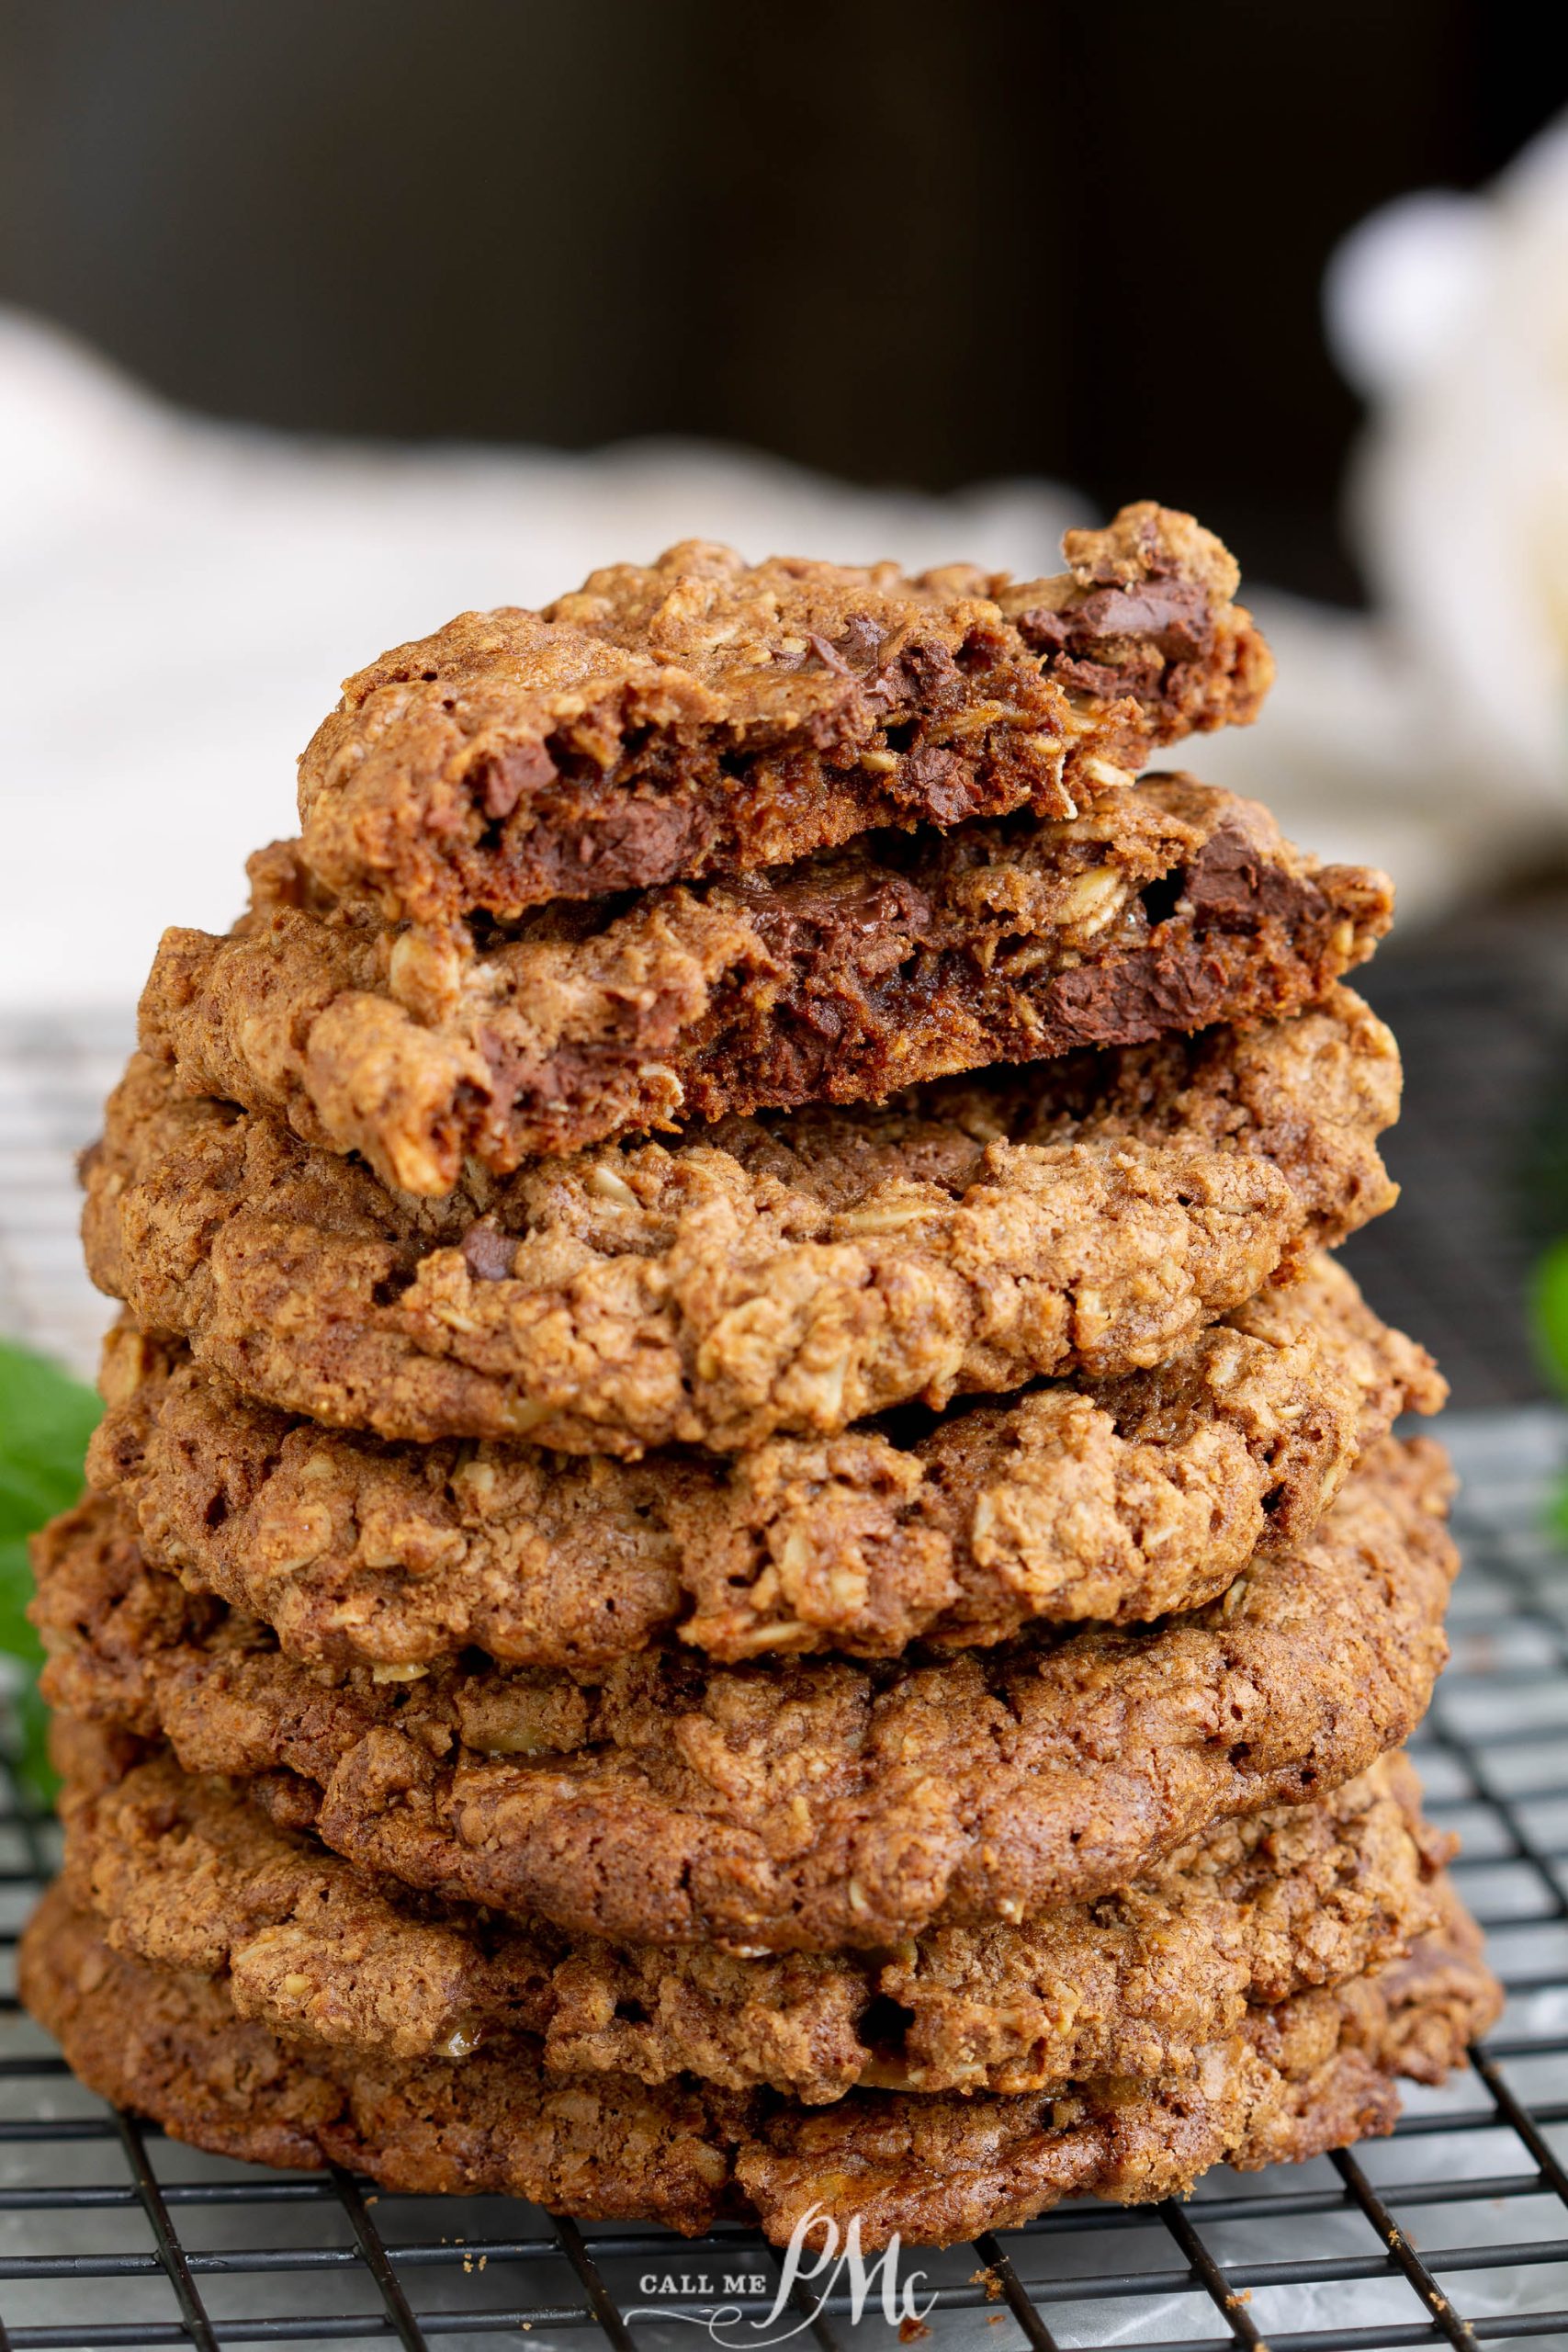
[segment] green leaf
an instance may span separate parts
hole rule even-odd
[[[1568,1236],[1551,1245],[1537,1268],[1532,1289],[1533,1325],[1538,1347],[1546,1374],[1562,1391],[1568,1395]]]
[[[27,1678],[12,1706],[23,1737],[21,1773],[32,1793],[46,1801],[54,1786],[45,1751],[46,1716],[33,1683],[44,1653],[25,1612],[32,1589],[26,1539],[81,1494],[85,1447],[102,1409],[98,1397],[45,1359],[14,1344],[0,1342],[0,1652],[22,1662]]]
[[[57,1510],[67,1506],[81,1489],[84,1451],[103,1408],[97,1396],[45,1359],[14,1344],[0,1342],[0,1539],[31,1532]]]

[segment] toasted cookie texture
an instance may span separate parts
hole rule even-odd
[[[583,2218],[649,2219],[694,2233],[723,2216],[752,2216],[780,2244],[813,2203],[842,2226],[858,2214],[864,2244],[959,2242],[1086,2192],[1135,2203],[1183,2192],[1204,2169],[1223,2160],[1246,2169],[1307,2156],[1392,2127],[1398,2110],[1396,2074],[1438,2081],[1495,2015],[1499,1995],[1478,1958],[1478,1936],[1449,1894],[1443,1927],[1392,1968],[1251,2012],[1235,2033],[1204,2048],[1190,2075],[1160,2083],[1089,2075],[1065,2095],[911,2097],[862,2090],[826,2109],[682,2080],[653,2088],[621,2075],[559,2080],[543,2071],[536,2040],[522,2033],[461,2061],[307,2051],[236,2015],[223,1981],[162,1971],[113,1951],[57,1887],[25,1932],[18,1961],[21,1996],[89,2088],[218,2154],[309,2169],[336,2162],[400,2190],[519,2195]]]
[[[428,1668],[307,1668],[279,1653],[270,1630],[146,1565],[124,1507],[96,1498],[59,1521],[35,1546],[36,1620],[51,1654],[44,1695],[73,1714],[168,1743],[188,1771],[259,1778],[347,1860],[433,1894],[622,1942],[722,1942],[770,1951],[876,1950],[939,1926],[1029,1923],[1048,1905],[1122,1887],[1219,1820],[1321,1794],[1366,1770],[1420,1720],[1446,1651],[1440,1622],[1456,1560],[1443,1521],[1451,1478],[1442,1451],[1427,1441],[1385,1442],[1365,1456],[1314,1535],[1282,1553],[1260,1553],[1215,1602],[1145,1628],[1027,1636],[987,1649],[874,1662],[786,1657],[722,1668],[678,1646],[649,1650],[593,1675],[474,1664],[471,1653]]]
[[[829,2109],[773,2120],[737,2158],[736,2177],[772,2240],[783,2244],[818,2199],[841,2219],[859,2211],[865,2242],[878,2245],[895,2232],[913,2243],[953,2244],[980,2229],[1018,2225],[1067,2195],[1090,2194],[1126,2204],[1185,2193],[1201,2173],[1221,2160],[1242,2171],[1304,2158],[1391,2129],[1399,2109],[1393,2076],[1439,2083],[1500,2013],[1502,1994],[1481,1959],[1481,1937],[1449,1888],[1444,1890],[1444,1925],[1401,1962],[1332,1992],[1314,1992],[1250,2014],[1238,2034],[1201,2053],[1190,2076],[1154,2084],[1102,2077],[1044,2105],[1031,2099],[917,2099],[861,2093]]]
[[[278,1119],[179,1093],[168,1067],[138,1056],[109,1102],[104,1140],[86,1156],[85,1238],[94,1281],[128,1303],[144,1330],[185,1336],[201,1361],[263,1402],[398,1439],[524,1436],[558,1450],[626,1453],[671,1442],[752,1448],[776,1433],[829,1435],[882,1408],[1078,1371],[1111,1378],[1173,1356],[1209,1322],[1298,1266],[1306,1242],[1336,1243],[1393,1200],[1376,1141],[1398,1112],[1400,1068],[1390,1033],[1348,989],[1336,989],[1321,1006],[1247,1030],[1225,1027],[915,1090],[885,1109],[808,1109],[533,1165],[502,1182],[470,1164],[462,1186],[438,1203],[389,1191],[361,1164],[303,1143]]]
[[[1123,509],[1108,528],[1068,533],[1065,574],[1021,583],[958,565],[908,580],[887,563],[860,569],[784,558],[751,567],[724,547],[685,541],[649,566],[612,565],[545,609],[466,613],[430,637],[392,650],[353,678],[300,761],[299,808],[307,859],[333,888],[373,894],[392,917],[444,922],[478,910],[509,919],[533,905],[777,865],[874,828],[953,822],[1022,808],[1061,818],[1181,736],[1253,718],[1272,674],[1266,646],[1235,597],[1239,575],[1223,546],[1187,516],[1146,503]]]
[[[1260,805],[1171,775],[1104,794],[1074,820],[978,820],[948,833],[865,834],[840,849],[724,883],[672,884],[622,902],[552,903],[496,933],[399,927],[325,896],[292,845],[253,858],[253,906],[230,934],[165,933],[141,1004],[142,1046],[175,1067],[183,1089],[277,1113],[307,1141],[362,1155],[387,1184],[433,1197],[454,1188],[468,1157],[502,1174],[534,1154],[567,1152],[631,1132],[812,1102],[879,1102],[904,1086],[960,1071],[1296,1012],[1369,956],[1393,919],[1391,885],[1371,868],[1323,865],[1290,845]]]
[[[149,1562],[268,1623],[289,1656],[337,1664],[427,1665],[468,1645],[521,1665],[601,1667],[671,1633],[727,1661],[771,1651],[839,1650],[861,1657],[896,1656],[914,1640],[968,1645],[1003,1640],[1034,1619],[1133,1623],[1209,1600],[1262,1548],[1279,1549],[1307,1537],[1357,1460],[1404,1411],[1438,1409],[1447,1392],[1425,1351],[1375,1317],[1343,1269],[1321,1255],[1303,1282],[1249,1301],[1158,1369],[951,1412],[924,1431],[852,1430],[829,1440],[777,1439],[731,1459],[669,1453],[627,1464],[493,1442],[390,1446],[250,1403],[226,1380],[122,1329],[107,1350],[104,1385],[113,1403],[89,1450],[91,1481],[130,1507]]]
[[[225,1978],[235,2012],[288,2039],[369,2054],[458,2057],[520,2030],[536,2036],[547,2072],[627,2075],[652,2085],[690,2074],[731,2090],[768,2086],[812,2105],[834,2101],[859,2084],[912,2092],[1061,2090],[1086,2074],[1158,2075],[1190,2070],[1202,2048],[1241,2026],[1248,2010],[1388,1964],[1438,1923],[1434,1875],[1452,1847],[1421,1824],[1415,1776],[1402,1758],[1389,1758],[1324,1802],[1222,1825],[1171,1857],[1156,1876],[1095,1902],[1057,1905],[1032,1928],[941,1929],[884,1955],[746,1957],[714,1949],[620,1946],[421,1905],[390,1880],[365,1878],[308,1835],[276,1825],[233,1784],[191,1777],[161,1754],[122,1769],[79,1753],[92,1728],[65,1725],[65,1884],[113,1949],[161,1967]]]

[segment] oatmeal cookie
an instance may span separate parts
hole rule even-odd
[[[1451,1474],[1430,1441],[1386,1442],[1364,1458],[1312,1537],[1281,1554],[1259,1554],[1215,1602],[1146,1628],[1026,1635],[993,1648],[872,1662],[787,1657],[722,1668],[676,1645],[647,1651],[594,1674],[492,1667],[467,1654],[429,1668],[307,1668],[281,1655],[268,1628],[147,1566],[124,1508],[96,1498],[58,1521],[35,1545],[35,1618],[50,1652],[44,1695],[69,1713],[169,1743],[186,1770],[278,1782],[329,1846],[363,1868],[434,1895],[624,1942],[724,1944],[771,1951],[877,1950],[938,1926],[1025,1924],[1052,1904],[1123,1887],[1218,1820],[1319,1795],[1364,1771],[1418,1723],[1447,1650],[1440,1623],[1456,1559],[1443,1523]]]
[[[1061,2095],[914,2097],[863,2089],[816,2110],[766,2092],[734,2093],[688,2078],[654,2088],[616,2075],[563,2081],[542,2071],[536,2041],[520,2034],[460,2062],[303,2050],[236,2016],[223,1982],[159,1970],[112,1951],[58,1887],[49,1894],[23,1937],[17,1972],[21,1996],[88,2088],[217,2154],[311,2170],[334,2162],[406,2193],[506,2193],[584,2218],[653,2220],[694,2234],[721,2217],[753,2218],[780,2244],[813,2204],[842,2226],[858,2214],[864,2243],[951,2244],[1021,2222],[1069,2196],[1093,2193],[1131,2204],[1181,2194],[1213,2163],[1247,2168],[1306,2157],[1391,2128],[1398,2111],[1395,2075],[1438,2082],[1496,2015],[1501,1996],[1480,1961],[1477,1932],[1447,1891],[1444,1926],[1393,1967],[1250,2013],[1238,2031],[1204,2048],[1189,2075],[1156,2082],[1090,2076]]]
[[[399,1445],[331,1430],[247,1400],[223,1377],[121,1329],[106,1348],[104,1390],[114,1401],[89,1450],[89,1478],[131,1509],[148,1560],[269,1623],[290,1657],[335,1664],[424,1665],[469,1645],[513,1664],[594,1668],[673,1634],[718,1658],[828,1648],[861,1657],[897,1656],[909,1642],[995,1643],[1036,1619],[1134,1623],[1211,1600],[1260,1547],[1277,1551],[1307,1536],[1356,1461],[1405,1410],[1438,1410],[1447,1392],[1426,1352],[1372,1315],[1345,1271],[1321,1255],[1303,1282],[1249,1301],[1158,1369],[951,1412],[932,1426],[855,1430],[829,1440],[775,1439],[727,1461],[682,1451],[621,1464],[490,1442]]]
[[[865,834],[843,848],[726,883],[674,884],[625,901],[555,902],[502,931],[403,929],[323,895],[290,844],[253,858],[253,907],[227,937],[178,929],[164,933],[141,1006],[142,1046],[175,1068],[182,1089],[277,1113],[307,1141],[362,1155],[387,1184],[431,1197],[451,1191],[470,1158],[494,1172],[626,1134],[807,1102],[865,1102],[943,1074],[1294,1012],[1369,956],[1393,919],[1387,877],[1363,866],[1324,865],[1285,842],[1265,808],[1177,775],[1105,793],[1075,820],[976,820],[948,833]]]
[[[1347,989],[1306,1012],[1245,1031],[1229,1027],[916,1090],[885,1109],[811,1109],[530,1166],[502,1183],[471,1166],[463,1185],[438,1204],[389,1192],[357,1162],[304,1145],[277,1120],[179,1095],[166,1068],[138,1056],[109,1103],[105,1138],[85,1158],[85,1241],[94,1281],[128,1303],[143,1329],[186,1337],[198,1359],[263,1402],[390,1438],[524,1437],[558,1450],[633,1454],[649,1445],[755,1446],[777,1432],[827,1435],[886,1407],[1080,1371],[1103,1379],[1158,1363],[1270,1280],[1295,1272],[1307,1242],[1337,1242],[1394,1199],[1375,1140],[1397,1114],[1400,1067],[1390,1033]]]
[[[1224,547],[1189,517],[1145,503],[1125,508],[1107,529],[1068,533],[1066,574],[1021,583],[957,564],[908,580],[889,564],[860,568],[781,558],[752,567],[726,548],[686,541],[648,566],[612,565],[545,609],[466,613],[430,637],[392,650],[353,678],[300,761],[299,808],[307,859],[333,889],[373,894],[390,917],[444,922],[478,910],[509,920],[533,905],[777,865],[876,828],[951,823],[1022,807],[1055,819],[1141,769],[1155,748],[1256,715],[1272,673],[1266,646],[1235,597],[1239,575]]]
[[[1452,1847],[1420,1822],[1418,1785],[1403,1758],[1388,1758],[1320,1804],[1279,1809],[1214,1827],[1133,1888],[1046,1911],[1036,1928],[940,1928],[882,1955],[741,1956],[709,1947],[618,1946],[420,1903],[390,1880],[365,1878],[307,1833],[278,1826],[234,1784],[187,1775],[164,1754],[130,1765],[80,1755],[94,1730],[57,1720],[67,1772],[64,1883],[114,1950],[161,1967],[224,1978],[236,2013],[289,2039],[389,2057],[459,2056],[521,2030],[539,2038],[541,2064],[555,2075],[624,2074],[655,2085],[689,2074],[732,2090],[768,2086],[809,2104],[834,2102],[858,2085],[916,2092],[1060,2090],[1087,2074],[1159,2075],[1190,2070],[1201,2047],[1238,2029],[1248,2011],[1392,1962],[1438,1923],[1432,1877]]]

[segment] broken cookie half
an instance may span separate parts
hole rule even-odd
[[[1272,675],[1267,647],[1235,595],[1239,574],[1224,547],[1189,516],[1145,503],[1125,508],[1106,529],[1069,532],[1065,573],[1021,583],[960,564],[905,579],[892,564],[854,567],[784,558],[752,566],[726,548],[688,540],[649,565],[610,565],[544,609],[468,612],[431,636],[392,650],[352,678],[300,761],[299,808],[306,860],[331,889],[373,899],[389,919],[449,923],[477,911],[511,921],[534,906],[786,864],[873,829],[958,823],[1021,808],[1042,818],[1069,817],[1181,737],[1254,718]]]

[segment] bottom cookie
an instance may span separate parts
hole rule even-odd
[[[58,2038],[73,2070],[93,2091],[155,2120],[175,2136],[222,2155],[303,2169],[337,2162],[408,2193],[509,2193],[584,2218],[656,2221],[692,2234],[722,2217],[754,2218],[781,2245],[813,2211],[845,2228],[858,2215],[863,2244],[951,2244],[1023,2221],[1066,2198],[1089,2193],[1129,2203],[1184,2193],[1201,2172],[1223,2161],[1244,2169],[1307,2157],[1391,2129],[1398,2110],[1395,2075],[1438,2081],[1495,2016],[1501,1995],[1480,1960],[1480,1935],[1445,1888],[1442,1927],[1392,1969],[1252,2013],[1241,2031],[1200,2052],[1190,2075],[1156,2084],[1110,2076],[1055,2096],[921,2097],[857,2090],[831,2109],[810,2110],[770,2093],[729,2093],[688,2078],[653,2089],[614,2075],[564,2082],[546,2076],[528,2037],[486,2047],[467,2061],[344,2059],[298,2050],[236,2015],[216,1981],[165,1973],[112,1952],[58,1886],[45,1899],[21,1941],[18,1987],[28,2008]]]

